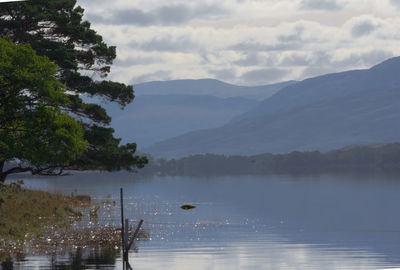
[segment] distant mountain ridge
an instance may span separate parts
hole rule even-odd
[[[345,96],[369,89],[392,87],[397,86],[399,82],[396,77],[400,70],[400,57],[396,57],[385,61],[367,70],[356,70],[324,75],[304,80],[301,83],[292,85],[281,89],[278,94],[266,99],[255,108],[234,119],[238,120],[259,115],[276,113],[285,110],[289,110],[317,102]]]
[[[297,150],[301,151],[318,150],[325,151],[354,144],[386,143],[400,141],[400,107],[397,102],[400,98],[400,57],[388,60],[367,70],[358,70],[325,75],[305,80],[284,88],[271,97],[266,99],[253,109],[237,117],[229,123],[218,128],[202,130],[185,134],[153,145],[145,150],[154,156],[181,157],[193,154],[203,154],[208,153],[232,155],[251,155],[265,153],[285,153]]]
[[[150,145],[158,141],[180,135],[190,131],[221,126],[227,122],[233,117],[242,113],[252,108],[258,104],[257,101],[239,97],[225,98],[225,99],[212,96],[176,95],[144,95],[135,97],[135,102],[122,111],[118,110],[109,110],[112,117],[112,126],[116,131],[116,136],[123,138],[124,142],[133,141],[138,144],[139,149]]]
[[[189,79],[185,80],[155,81],[138,84],[134,86],[136,96],[147,95],[168,95],[173,94],[196,95],[204,95],[213,96],[221,98],[240,97],[257,100],[262,100],[273,95],[282,88],[296,83],[296,81],[291,81],[273,84],[272,85],[252,86],[240,86],[234,85],[213,79],[200,79],[196,80]]]
[[[151,82],[135,85],[134,88],[136,97],[133,103],[127,105],[122,112],[117,104],[102,104],[112,118],[112,126],[115,130],[117,136],[122,138],[123,142],[137,142],[139,150],[157,142],[183,134],[190,131],[221,126],[237,116],[255,107],[263,96],[269,96],[276,92],[282,87],[296,83],[292,82],[256,87],[237,86],[211,79],[204,79],[200,80],[180,80],[160,82]]]

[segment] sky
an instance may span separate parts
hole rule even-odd
[[[109,79],[135,85],[142,82],[178,79],[191,79],[212,78],[239,85],[262,85],[291,80],[300,80],[328,73],[357,69],[368,68],[391,57],[400,56],[400,0],[167,0],[78,0],[78,4],[85,8],[85,19],[92,23],[92,28],[102,35],[108,45],[117,45],[117,58],[114,62]]]

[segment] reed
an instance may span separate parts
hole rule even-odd
[[[26,189],[22,187],[22,182],[7,184],[0,184],[0,261],[9,261],[16,257],[23,257],[27,255],[43,255],[71,253],[76,248],[101,248],[120,250],[121,230],[118,224],[106,224],[98,220],[99,212],[112,212],[116,206],[115,202],[93,202],[90,196],[84,195],[65,195]],[[147,231],[141,230],[137,237],[145,241],[149,237]]]
[[[34,190],[29,190],[22,187],[23,181],[18,183],[4,184],[0,184],[0,255],[4,256],[5,250],[9,251],[15,249],[30,237],[39,238],[46,235],[46,229],[51,228],[64,228],[82,219],[82,210],[92,208],[92,201],[87,197],[69,196]]]

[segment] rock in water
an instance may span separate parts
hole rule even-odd
[[[181,208],[181,209],[186,210],[188,210],[196,208],[197,207],[189,204],[184,204],[186,205],[182,205]]]

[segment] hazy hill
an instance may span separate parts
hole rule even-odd
[[[263,153],[283,153],[298,150],[328,150],[354,144],[363,144],[400,141],[400,107],[397,102],[400,98],[400,58],[393,58],[368,70],[351,71],[312,78],[283,89],[237,120],[218,128],[193,132],[158,143],[145,150],[156,156],[179,157],[194,154],[214,153],[219,154],[234,154],[249,155]]]
[[[134,103],[129,105],[122,111],[117,108],[108,106],[108,110],[112,118],[112,126],[116,131],[116,136],[123,138],[124,142],[132,141],[137,142],[140,148],[150,145],[158,141],[186,133],[186,132],[200,129],[217,127],[222,125],[229,121],[232,117],[240,114],[256,106],[257,101],[239,97],[231,98],[219,98],[212,96],[176,95],[144,95],[136,97]]]
[[[134,86],[136,96],[145,95],[166,95],[173,94],[196,95],[209,95],[222,98],[237,97],[242,97],[250,99],[261,100],[271,96],[284,87],[296,83],[295,81],[284,82],[270,85],[256,86],[237,86],[213,79],[201,79],[197,80],[182,80],[160,81],[149,82],[140,84]]]
[[[122,138],[124,142],[132,141],[137,142],[139,150],[156,142],[170,138],[195,130],[218,127],[226,123],[235,117],[251,109],[257,105],[262,97],[270,96],[284,86],[293,84],[295,82],[289,82],[267,86],[248,87],[231,85],[217,80],[207,79],[200,80],[182,80],[159,82],[151,82],[140,84],[134,86],[136,99],[122,111],[114,104],[103,105],[112,117],[112,126],[116,131],[116,135]]]
[[[277,112],[290,110],[320,101],[329,100],[340,97],[344,97],[352,94],[370,89],[389,88],[399,85],[398,75],[400,71],[400,58],[392,58],[367,70],[357,70],[338,73],[325,75],[305,80],[300,83],[289,86],[282,89],[275,95],[262,101],[258,106],[233,120],[237,120],[267,114],[272,114]]]

